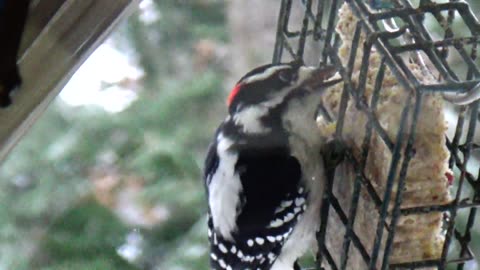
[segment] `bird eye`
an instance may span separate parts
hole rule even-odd
[[[288,82],[289,83],[295,79],[291,71],[289,70],[283,70],[285,71],[280,71],[278,75],[280,80],[284,82]]]

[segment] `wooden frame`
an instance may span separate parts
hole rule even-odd
[[[22,82],[20,89],[14,92],[12,105],[4,109],[0,109],[0,159],[2,161],[19,140],[39,117],[77,69],[101,42],[118,22],[138,6],[139,0],[40,0],[31,6],[28,17],[17,62],[19,66]]]

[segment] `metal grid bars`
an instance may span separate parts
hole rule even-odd
[[[480,146],[478,142],[480,134],[476,134],[479,105],[478,101],[465,106],[445,105],[454,112],[456,127],[454,134],[446,139],[446,145],[450,154],[449,166],[456,175],[450,190],[452,201],[435,204],[408,206],[403,205],[406,178],[410,162],[416,155],[415,143],[422,113],[422,104],[432,92],[440,92],[448,99],[449,95],[467,93],[474,90],[480,81],[480,73],[477,52],[480,35],[480,25],[467,4],[459,0],[442,1],[420,0],[413,3],[409,0],[392,0],[386,3],[375,0],[345,0],[356,19],[351,35],[351,45],[347,57],[341,57],[339,51],[342,41],[335,29],[342,0],[281,0],[273,59],[274,64],[289,59],[302,59],[308,63],[313,57],[319,66],[330,63],[338,67],[344,83],[335,113],[328,115],[328,109],[322,107],[327,119],[333,118],[336,122],[335,139],[326,152],[327,188],[322,207],[321,227],[318,233],[319,248],[316,269],[464,269],[465,263],[474,258],[469,246],[472,240],[472,229],[480,224],[476,212],[480,204]],[[438,254],[429,256],[414,254],[414,261],[392,260],[399,220],[409,216],[436,215],[443,216],[443,227],[441,233],[445,238]],[[399,114],[398,127],[394,135],[383,127],[378,117],[377,106],[381,97],[387,74],[392,74],[405,93],[404,104]],[[349,104],[353,104],[358,113],[364,115],[365,121],[362,142],[356,151],[347,147],[343,167],[331,163],[332,156],[345,146],[344,141]],[[377,136],[391,156],[382,189],[367,176],[366,169],[369,153],[373,152],[372,139]],[[366,224],[359,212],[372,211],[369,229],[359,227]],[[377,54],[379,58],[373,80],[370,68],[372,54]],[[338,180],[350,181],[347,192],[339,195]],[[317,50],[306,52],[307,44],[316,44]],[[365,94],[368,79],[373,86],[369,95]],[[346,171],[351,170],[349,178],[340,174]],[[353,69],[359,69],[357,77],[353,78]],[[421,70],[412,71],[412,62]],[[425,80],[428,75],[435,80]]]

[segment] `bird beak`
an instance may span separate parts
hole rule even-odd
[[[336,68],[331,65],[330,66],[320,67],[319,68],[301,67],[307,70],[302,72],[308,72],[308,77],[304,80],[303,84],[305,88],[311,91],[320,90],[336,84],[342,81],[342,79]]]

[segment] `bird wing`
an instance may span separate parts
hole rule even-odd
[[[281,147],[265,149],[251,149],[243,147],[238,153],[234,167],[237,179],[241,184],[238,200],[239,204],[236,209],[235,229],[229,238],[220,233],[216,228],[221,227],[221,224],[215,224],[211,214],[209,218],[209,236],[211,244],[211,261],[213,269],[228,269],[229,265],[233,269],[266,269],[273,264],[281,250],[282,246],[292,231],[297,219],[305,209],[306,192],[303,186],[301,167],[299,161],[294,157],[290,155],[288,149]],[[207,158],[206,168],[222,170],[223,163],[214,154],[218,152],[213,151]],[[230,203],[224,200],[227,196],[222,196],[224,205]],[[222,179],[227,183],[233,179]],[[228,199],[235,201],[234,197]]]

